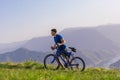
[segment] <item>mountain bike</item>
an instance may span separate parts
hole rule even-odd
[[[68,68],[72,70],[77,70],[81,71],[81,72],[85,70],[85,63],[83,59],[79,57],[75,57],[74,54],[77,52],[75,48],[73,47],[69,47],[70,51],[68,52],[69,58],[70,56],[69,63],[65,58],[63,54],[65,53],[61,53],[60,57],[59,55],[60,58],[59,58],[62,63],[66,69],[67,68]],[[58,57],[54,51],[53,54],[49,54],[45,56],[44,61],[44,65],[45,69],[54,70],[55,70],[59,69],[61,65],[60,64],[58,61]]]

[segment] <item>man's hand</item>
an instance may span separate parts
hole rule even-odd
[[[56,44],[59,46],[63,45],[64,44],[58,43]]]
[[[56,48],[53,46],[51,46],[51,49],[54,50]]]

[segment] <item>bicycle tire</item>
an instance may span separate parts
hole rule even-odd
[[[81,61],[82,67],[80,71],[81,71],[81,72],[85,70],[85,63],[83,59],[79,57],[75,57],[71,59],[70,63],[72,66],[72,64],[76,62],[74,61],[78,59],[79,61],[80,63]],[[75,69],[73,68],[75,67],[71,66],[71,69]]]
[[[52,57],[57,59],[56,57],[56,55],[53,54],[49,54],[45,56],[45,58],[44,58],[44,67],[45,69],[49,69],[49,70],[56,70],[59,69],[59,67],[60,66],[59,63],[57,62],[57,60],[54,61],[56,62],[56,65],[53,65],[54,66],[54,68],[52,66],[50,67],[49,64],[47,63],[47,60],[49,57]],[[52,69],[53,68],[53,69]]]

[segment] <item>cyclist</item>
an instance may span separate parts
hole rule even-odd
[[[51,34],[54,38],[55,45],[53,46],[51,46],[51,48],[52,50],[57,49],[56,54],[58,58],[58,62],[59,62],[63,69],[65,69],[65,68],[61,62],[60,63],[59,57],[61,54],[62,53],[65,57],[68,62],[69,62],[69,58],[67,54],[65,42],[66,42],[63,37],[59,34],[57,34],[57,30],[55,29],[51,29]]]

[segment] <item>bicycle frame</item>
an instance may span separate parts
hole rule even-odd
[[[70,65],[70,62],[69,64],[61,54],[60,57],[60,58],[64,64],[64,65],[74,66],[78,64],[72,64]],[[54,57],[51,63],[55,63],[54,62],[58,56],[56,54],[54,51],[53,52],[56,56],[57,57]],[[70,57],[73,58],[74,58],[74,53],[73,55],[72,51],[69,52],[71,52]]]

